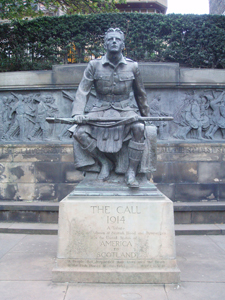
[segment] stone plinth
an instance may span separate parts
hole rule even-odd
[[[179,282],[179,271],[176,261],[173,209],[172,202],[157,190],[154,185],[148,183],[140,189],[132,190],[118,184],[111,184],[108,188],[104,185],[99,187],[95,184],[81,184],[60,203],[59,221],[58,253],[56,266],[53,270],[53,281],[58,282],[115,283],[174,283]]]

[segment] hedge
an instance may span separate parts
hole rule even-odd
[[[104,32],[110,27],[120,27],[124,32],[126,37],[125,41],[126,47],[123,55],[138,61],[157,62],[177,62],[182,66],[198,68],[225,68],[225,16],[213,15],[181,15],[173,14],[169,15],[151,14],[127,13],[115,13],[111,14],[99,14],[36,18],[30,21],[23,21],[0,25],[0,71],[36,70],[47,69],[51,69],[53,64],[62,64],[72,62],[78,63],[87,61],[92,57],[98,57],[104,53],[103,44]]]

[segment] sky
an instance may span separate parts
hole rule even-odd
[[[170,13],[193,14],[208,14],[209,12],[209,1],[207,0],[168,0],[168,5],[167,14]]]

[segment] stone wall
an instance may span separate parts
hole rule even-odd
[[[86,64],[78,65],[54,66],[52,71],[13,72],[0,74],[0,107],[1,112],[0,133],[0,200],[49,201],[59,201],[71,191],[82,178],[82,174],[74,169],[73,158],[72,142],[67,131],[68,125],[56,124],[49,124],[44,121],[46,116],[70,117],[72,102],[75,97],[76,89],[81,79]],[[222,201],[224,196],[224,174],[223,170],[224,158],[225,110],[224,106],[225,74],[224,70],[190,69],[180,68],[178,64],[148,63],[139,63],[140,69],[146,89],[152,116],[159,116],[168,115],[174,117],[174,121],[154,124],[158,127],[158,155],[157,172],[152,175],[152,180],[157,184],[159,189],[174,201]],[[94,90],[89,99],[90,103],[95,100]]]
[[[38,144],[34,145],[16,144],[1,145],[0,164],[0,200],[27,201],[59,201],[74,189],[74,188],[83,177],[82,173],[74,169],[73,161],[73,151],[72,144],[53,144]],[[151,179],[165,195],[174,201],[194,202],[195,201],[224,201],[225,195],[225,144],[213,143],[165,143],[159,140],[158,147],[158,154],[157,171],[153,175]]]
[[[16,145],[9,144],[1,146],[0,165],[0,200],[9,200],[20,201],[22,200],[31,201],[35,200],[40,201],[58,201],[64,198],[68,193],[72,191],[74,187],[83,177],[81,173],[74,168],[73,161],[73,150],[72,145],[56,144],[48,144],[30,145],[20,144]]]
[[[225,144],[219,143],[165,143],[159,142],[158,147],[158,155],[157,170],[153,177],[153,181],[157,183],[157,187],[173,201],[195,202],[198,201],[224,201],[225,197],[225,173],[224,169],[225,163]]]

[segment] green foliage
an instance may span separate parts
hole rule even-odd
[[[31,21],[22,21],[5,24],[0,26],[0,71],[32,70],[49,69],[55,64],[62,64],[70,62],[75,62],[79,63],[88,61],[92,57],[99,57],[104,53],[103,44],[104,32],[110,27],[120,27],[126,35],[124,55],[137,61],[170,62],[178,62],[182,66],[198,68],[225,68],[225,16],[211,15],[170,15],[127,13],[112,14],[68,15],[60,17],[45,17],[37,18]]]
[[[33,17],[41,14],[41,10],[39,13],[36,9],[38,4],[38,0],[26,0],[28,1],[20,0],[1,0],[0,9],[0,18],[3,19],[18,19],[29,16]]]
[[[111,12],[115,11],[115,3],[124,3],[126,0],[1,0],[0,7],[0,19],[12,19],[10,20],[18,19],[22,19],[25,17],[37,17],[43,15],[42,11],[37,9],[40,4],[43,5],[49,14],[57,12],[59,8],[67,14],[73,14],[98,13]]]

